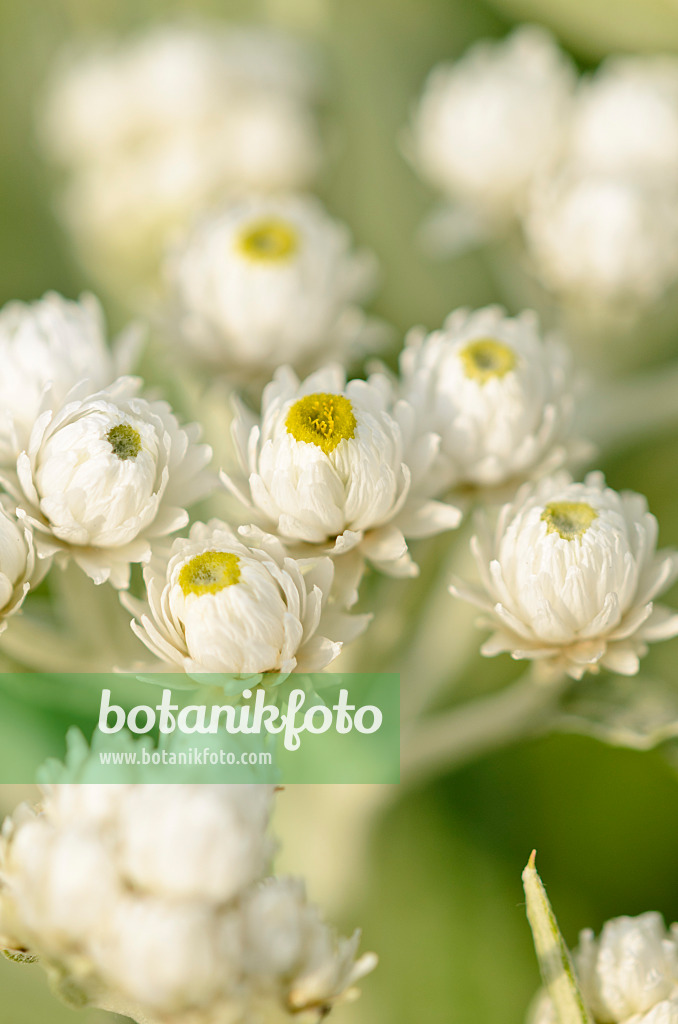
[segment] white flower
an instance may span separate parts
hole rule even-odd
[[[0,634],[7,628],[7,619],[19,610],[30,589],[38,584],[49,568],[49,560],[40,562],[36,561],[33,537],[30,528],[24,523],[18,520],[9,507],[5,508],[3,502],[9,506],[9,501],[4,497],[0,503]]]
[[[570,62],[547,31],[533,26],[519,28],[503,41],[477,43],[456,63],[437,66],[429,77],[413,126],[413,159],[420,173],[452,200],[473,207],[488,221],[500,227],[517,215],[530,179],[541,164],[552,159],[563,144],[570,112],[575,76]]]
[[[678,61],[673,57],[653,56],[609,57],[593,75],[580,84],[571,131],[570,153],[574,162],[589,172],[630,177],[658,187],[673,187],[678,173]]]
[[[195,444],[199,429],[194,425],[181,429],[166,402],[148,402],[136,396],[142,382],[133,378],[122,378],[93,395],[86,386],[74,389],[64,404],[53,402],[39,416],[32,430],[28,447],[17,459],[17,481],[6,481],[15,491],[19,515],[25,516],[34,529],[37,552],[40,557],[55,555],[62,562],[70,556],[97,584],[109,580],[115,587],[127,587],[130,563],[147,561],[150,556],[150,539],[173,533],[188,522],[187,506],[210,490],[210,479],[203,471],[212,453],[208,446]]]
[[[305,896],[303,884],[291,879],[266,878],[272,847],[267,831],[273,803],[273,785],[102,785],[60,784],[44,787],[44,801],[37,813],[25,807],[5,822],[0,847],[0,946],[15,958],[41,958],[57,990],[82,1004],[123,1013],[144,1024],[212,1024],[227,1021],[249,1024],[262,1019],[290,1018],[305,1010],[317,1020],[338,1000],[354,995],[353,983],[374,967],[376,958],[370,953],[356,961],[358,934],[349,940],[337,939]]]
[[[176,538],[168,556],[156,555],[143,572],[148,595],[146,605],[123,594],[123,604],[138,617],[131,625],[135,633],[159,659],[193,673],[229,673],[250,675],[271,672],[320,671],[339,654],[344,640],[352,639],[367,626],[370,616],[347,616],[329,601],[335,567],[329,558],[299,560],[288,556],[280,540],[255,528],[241,528],[239,537],[223,522],[194,523],[188,539]]]
[[[42,118],[42,137],[47,152],[71,172],[60,209],[90,270],[116,285],[138,286],[152,281],[166,241],[212,202],[245,190],[273,191],[306,187],[314,177],[320,161],[320,145],[311,103],[313,72],[303,49],[268,32],[227,32],[220,26],[197,28],[167,24],[112,46],[103,45],[57,68],[47,90],[48,99]]]
[[[172,316],[183,347],[219,368],[266,376],[283,361],[296,365],[317,361],[331,354],[348,357],[360,342],[368,345],[375,331],[358,305],[371,294],[377,264],[371,254],[354,252],[347,227],[329,217],[317,199],[295,196],[284,198],[249,197],[204,220],[172,256],[166,268],[171,300],[177,309]]]
[[[440,458],[437,468],[441,490],[451,485],[494,486],[526,476],[542,475],[559,467],[573,451],[570,433],[574,402],[569,354],[551,337],[541,338],[536,316],[529,311],[510,319],[499,306],[472,312],[461,309],[448,316],[443,329],[428,335],[420,328],[409,333],[400,361],[403,395],[414,408],[421,428],[441,436]]]
[[[678,554],[656,550],[658,525],[643,496],[629,492],[618,493],[606,487],[602,473],[591,473],[583,483],[573,483],[565,473],[543,480],[532,490],[528,484],[501,512],[493,537],[486,531],[472,540],[482,584],[479,589],[455,580],[452,593],[479,606],[484,612],[482,623],[495,631],[481,650],[488,657],[508,650],[515,659],[541,659],[551,668],[579,679],[586,671],[597,672],[601,666],[625,675],[635,675],[648,643],[678,635],[678,616],[654,602],[678,575]]]
[[[30,432],[39,413],[45,388],[49,383],[56,401],[63,401],[72,387],[87,379],[93,391],[106,386],[131,368],[140,336],[136,330],[129,330],[114,342],[112,350],[106,344],[103,314],[98,300],[92,295],[83,295],[78,302],[66,300],[56,293],[47,293],[41,300],[28,304],[17,301],[9,302],[0,312],[0,358],[2,365],[0,381],[0,456],[5,462],[14,460],[27,443]]]
[[[660,913],[648,912],[635,917],[620,917],[606,922],[598,939],[589,928],[581,932],[579,946],[573,955],[577,976],[584,1001],[593,1018],[601,1024],[621,1024],[632,1019],[635,1024],[673,1024],[678,1018],[678,935],[675,924],[668,932]],[[530,1024],[554,1024],[556,1017],[554,1007],[545,992],[537,1003]]]
[[[367,380],[348,381],[342,368],[331,364],[300,382],[289,368],[281,367],[263,393],[260,423],[240,407],[234,423],[234,437],[243,469],[248,475],[241,488],[223,473],[224,482],[249,508],[288,541],[317,546],[335,556],[354,550],[384,571],[394,575],[415,575],[405,538],[428,536],[459,525],[459,510],[429,499],[412,484],[425,479],[435,458],[440,438],[435,435],[418,433],[413,409],[406,401],[397,401],[389,379],[376,373]]]
[[[303,882],[292,878],[269,878],[249,892],[243,904],[244,954],[247,969],[258,978],[259,984],[295,1013],[315,1008],[321,1011],[330,1007],[341,995],[350,998],[355,994],[353,987],[358,980],[374,968],[376,961],[374,954],[367,954],[356,960],[360,936],[358,931],[349,939],[337,939],[324,922],[318,908],[308,902]]]
[[[678,207],[676,190],[661,191],[648,184],[620,176],[593,174],[572,166],[535,184],[524,224],[526,242],[534,272],[546,288],[581,306],[630,307],[646,305],[658,299],[678,279]]]

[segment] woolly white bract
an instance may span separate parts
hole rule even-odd
[[[260,421],[241,406],[232,427],[243,470],[249,475],[242,485],[222,473],[223,481],[255,516],[259,516],[282,537],[293,542],[319,546],[321,550],[338,557],[354,550],[384,572],[399,576],[416,574],[405,537],[427,537],[459,525],[460,510],[428,498],[427,491],[415,485],[426,480],[439,448],[439,436],[419,431],[412,406],[398,398],[388,377],[376,373],[366,380],[346,380],[346,373],[333,364],[300,381],[288,367],[281,368],[264,390]]]
[[[570,114],[575,78],[572,64],[545,30],[532,26],[519,28],[501,42],[482,42],[472,47],[459,61],[434,68],[428,80],[414,120],[412,135],[413,160],[422,175],[451,199],[474,207],[479,215],[499,227],[516,216],[535,170],[553,157],[563,145],[563,126]]]
[[[253,527],[241,528],[239,537],[224,522],[194,523],[188,539],[176,538],[168,556],[156,555],[143,572],[148,595],[146,604],[123,594],[123,603],[138,619],[131,624],[134,632],[157,657],[188,672],[249,674],[323,670],[340,652],[343,641],[352,639],[365,629],[371,616],[349,616],[330,599],[335,566],[329,557],[299,560],[289,557],[280,540]]]
[[[181,229],[212,202],[249,188],[263,191],[302,188],[309,184],[319,167],[321,149],[310,100],[314,88],[313,73],[304,50],[268,32],[228,32],[216,25],[202,29],[173,25],[151,29],[113,47],[104,44],[56,68],[48,89],[41,132],[47,153],[71,172],[60,209],[88,267],[113,284],[136,290],[154,276],[164,246],[174,230]]]
[[[208,446],[195,444],[199,431],[197,425],[181,428],[166,402],[148,402],[136,396],[142,382],[133,378],[121,378],[109,387],[91,395],[87,383],[72,390],[65,403],[51,401],[47,392],[47,407],[35,422],[27,449],[18,456],[15,479],[6,480],[16,499],[19,513],[34,529],[37,554],[42,558],[54,555],[61,561],[71,558],[98,584],[109,580],[115,587],[127,587],[131,562],[145,562],[150,556],[150,538],[163,537],[188,523],[187,506],[211,490],[211,478],[203,471],[212,454]]]
[[[656,551],[657,523],[642,495],[608,489],[601,473],[590,473],[584,483],[573,483],[565,473],[543,480],[536,487],[526,486],[500,513],[494,536],[486,528],[473,539],[473,549],[483,585],[478,589],[455,579],[451,593],[477,605],[484,613],[481,623],[495,631],[481,649],[487,657],[509,651],[515,659],[539,659],[555,671],[563,671],[575,678],[603,667],[628,676],[636,673],[648,643],[678,635],[678,616],[654,601],[678,575],[678,554]]]
[[[319,202],[311,197],[264,198],[251,196],[203,220],[170,259],[167,268],[171,304],[176,307],[172,316],[183,350],[224,370],[233,370],[251,376],[267,375],[284,361],[298,367],[316,363],[329,355],[349,358],[354,350],[375,341],[376,326],[368,321],[359,305],[372,291],[376,275],[376,261],[370,253],[353,251],[347,227],[329,217]]]
[[[93,392],[103,387],[130,370],[140,338],[137,329],[130,329],[115,341],[111,351],[106,344],[103,314],[98,300],[92,295],[83,295],[78,302],[67,300],[55,293],[48,293],[41,300],[28,304],[17,301],[9,302],[0,312],[0,355],[3,371],[0,377],[0,457],[6,462],[13,462],[21,450],[26,447],[31,430],[40,411],[45,387],[50,384],[54,401],[63,401],[72,387],[87,379]]]
[[[314,1019],[351,991],[354,982],[374,966],[375,958],[369,954],[356,961],[357,934],[350,940],[337,940],[313,905],[307,902],[302,884],[290,879],[265,878],[273,848],[267,832],[275,788],[268,785],[61,785],[46,787],[39,814],[24,807],[5,823],[0,849],[0,944],[11,954],[39,956],[58,990],[73,1001],[120,1012],[146,1024],[258,1020],[260,1014],[294,1014],[307,1010]]]
[[[473,312],[461,309],[448,316],[443,329],[427,335],[422,328],[410,331],[400,361],[403,397],[413,406],[420,428],[441,435],[440,455],[435,466],[438,493],[452,485],[493,486],[554,471],[581,448],[570,437],[574,404],[573,385],[569,353],[551,337],[541,338],[535,313],[525,312],[516,318],[509,318],[501,308],[493,306]]]
[[[578,949],[572,954],[583,998],[594,1019],[602,1024],[621,1024],[632,1019],[637,1024],[673,1024],[678,1018],[678,928],[674,924],[668,932],[660,913],[648,912],[635,917],[621,917],[608,921],[597,938],[590,929],[580,932]],[[555,1024],[557,1016],[549,997],[543,992],[530,1015],[530,1024]]]

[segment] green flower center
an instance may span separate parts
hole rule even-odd
[[[129,424],[125,423],[121,423],[110,429],[106,435],[106,439],[110,444],[115,455],[122,461],[136,458],[142,450],[141,438],[139,432]]]
[[[459,353],[466,376],[477,381],[483,385],[493,378],[502,378],[515,368],[517,361],[515,353],[508,345],[491,338],[480,338],[468,344]]]
[[[598,513],[589,503],[579,502],[555,502],[546,506],[541,516],[541,520],[547,523],[547,533],[558,533],[561,538],[570,541],[576,539],[581,539],[593,522],[598,517]]]
[[[289,410],[285,424],[287,430],[297,441],[315,444],[327,454],[331,453],[343,439],[349,440],[354,437],[357,424],[351,403],[345,396],[328,393],[315,393],[304,397],[295,402]]]
[[[257,222],[245,228],[240,234],[237,240],[237,247],[242,254],[254,261],[273,262],[282,261],[294,255],[299,246],[299,237],[295,227],[277,218],[268,218]]]
[[[194,557],[182,567],[178,577],[178,582],[185,596],[192,594],[200,596],[207,594],[214,594],[226,588],[239,582],[241,574],[239,557],[233,553],[220,551],[206,551]]]

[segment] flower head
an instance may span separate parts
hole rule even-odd
[[[657,524],[642,496],[629,492],[618,493],[606,487],[602,473],[591,473],[583,483],[572,483],[565,473],[541,481],[535,488],[526,487],[501,511],[494,535],[476,535],[472,544],[483,585],[477,589],[455,580],[451,592],[483,608],[482,623],[494,631],[481,650],[489,657],[508,650],[514,658],[537,659],[576,678],[604,667],[627,676],[635,674],[648,643],[678,635],[678,616],[654,602],[678,574],[678,556],[671,552],[656,552]]]
[[[135,330],[127,332],[116,341],[112,350],[106,344],[102,308],[94,295],[83,295],[78,302],[67,300],[55,293],[48,293],[41,300],[28,304],[17,301],[9,302],[0,312],[0,359],[3,365],[0,380],[0,456],[11,463],[26,445],[33,425],[41,409],[41,403],[46,386],[50,385],[55,400],[63,401],[74,386],[88,379],[92,392],[106,386],[131,367],[139,335]]]
[[[56,555],[61,561],[71,556],[97,584],[110,580],[115,587],[127,586],[130,562],[145,562],[150,556],[150,539],[170,534],[188,523],[185,507],[206,494],[212,483],[203,470],[211,455],[210,447],[196,444],[197,427],[181,428],[166,402],[147,402],[136,396],[141,382],[132,378],[121,378],[108,388],[93,394],[85,386],[73,390],[65,403],[54,401],[37,417],[27,449],[18,456],[16,481],[8,481],[15,491],[19,512],[34,527],[38,556]]]
[[[505,41],[476,43],[457,63],[438,66],[431,73],[414,120],[412,148],[414,161],[421,174],[452,200],[472,206],[489,221],[502,226],[517,215],[531,177],[540,165],[552,159],[563,143],[564,127],[570,112],[575,78],[572,65],[545,30],[528,25],[513,32]]]
[[[25,807],[5,822],[0,847],[0,945],[13,957],[40,957],[58,989],[73,1001],[122,1013],[147,1024],[191,1024],[196,1021],[251,1021],[277,1014],[287,1017],[306,1010],[317,1020],[338,1000],[351,995],[354,982],[374,967],[375,959],[370,953],[356,961],[357,934],[350,940],[337,939],[305,896],[303,884],[292,879],[266,878],[273,846],[267,834],[275,787],[266,785],[56,785],[45,787],[43,804],[37,813]]]
[[[526,244],[534,271],[545,287],[572,303],[590,307],[643,307],[660,298],[678,277],[678,217],[674,190],[658,190],[651,184],[631,177],[595,174],[569,164],[556,174],[538,180],[532,189],[524,225]]]
[[[670,1024],[678,1019],[678,937],[675,924],[668,932],[660,913],[648,912],[635,917],[621,917],[608,921],[597,938],[590,929],[581,931],[579,945],[573,957],[583,998],[594,1019],[602,1024],[621,1024],[632,1019],[636,1024]],[[538,1001],[531,1017],[532,1024],[552,1024],[555,1020],[555,1009],[545,992]]]
[[[398,399],[388,378],[375,374],[367,380],[347,380],[342,368],[331,364],[300,382],[287,366],[280,369],[264,391],[260,423],[241,408],[233,426],[242,468],[248,475],[242,490],[226,475],[222,479],[271,528],[289,542],[315,546],[335,556],[356,550],[384,571],[398,576],[416,573],[404,537],[423,537],[457,526],[461,516],[456,508],[427,499],[427,492],[419,488],[435,459],[439,437],[418,431],[413,408],[406,402]]]
[[[47,153],[70,172],[60,209],[89,268],[114,285],[137,289],[154,282],[162,252],[169,239],[211,203],[249,189],[267,191],[303,188],[313,180],[320,162],[321,148],[311,102],[316,86],[315,68],[302,46],[266,31],[229,31],[217,26],[193,28],[176,24],[153,28],[115,45],[101,45],[75,59],[64,59],[54,71],[41,119],[41,136]]]
[[[421,330],[411,331],[400,361],[403,395],[414,408],[421,427],[441,436],[440,455],[436,465],[440,492],[451,485],[495,486],[530,476],[542,475],[559,467],[576,450],[570,435],[574,403],[573,384],[568,353],[550,336],[542,340],[535,315],[526,311],[516,318],[508,318],[500,307],[490,307],[474,312],[459,310],[447,317],[443,330],[427,335]]]
[[[371,254],[353,252],[347,228],[330,218],[315,199],[299,196],[283,198],[251,198],[237,202],[199,224],[184,245],[171,256],[167,270],[170,288],[177,310],[175,319],[183,346],[218,368],[253,375],[267,374],[283,361],[298,366],[317,362],[329,354],[345,355],[376,333],[358,304],[368,297],[374,283],[376,265]]]
[[[326,667],[340,652],[343,641],[354,637],[366,627],[370,616],[347,616],[330,601],[334,567],[329,558],[299,560],[289,557],[279,539],[253,528],[241,529],[239,537],[223,522],[194,523],[188,539],[176,539],[168,556],[156,555],[144,571],[148,600],[143,604],[123,594],[124,604],[138,617],[132,624],[135,633],[159,659],[193,673],[228,673],[249,675],[273,672],[318,671]]]

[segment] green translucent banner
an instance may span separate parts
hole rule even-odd
[[[245,678],[219,675],[129,674],[25,674],[0,674],[0,784],[40,782],[118,783],[398,783],[400,766],[399,677],[394,674],[300,674]]]

